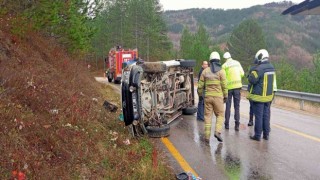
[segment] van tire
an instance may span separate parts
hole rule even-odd
[[[184,61],[180,61],[180,66],[183,67],[195,67],[196,65],[196,61],[194,60],[182,60]]]
[[[140,66],[142,67],[144,72],[149,73],[161,73],[166,72],[167,69],[166,64],[158,62],[146,62]]]
[[[187,107],[183,109],[182,108],[182,113],[185,115],[192,115],[196,113],[197,111],[197,107],[193,106],[191,107]]]
[[[148,132],[148,136],[152,138],[156,138],[165,137],[169,136],[170,126],[166,124],[162,124],[159,128],[159,126],[147,126],[146,128]]]

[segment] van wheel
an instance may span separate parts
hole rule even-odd
[[[196,65],[196,61],[194,60],[182,60],[184,61],[180,61],[180,66],[183,67],[195,67]]]
[[[144,72],[149,73],[161,73],[166,72],[167,69],[166,64],[159,62],[146,62],[140,66],[142,67]]]
[[[185,115],[192,115],[196,113],[197,111],[197,107],[193,106],[191,107],[187,107],[183,109],[182,108],[182,113]]]
[[[166,124],[164,124],[160,126],[147,126],[146,128],[148,132],[148,136],[154,138],[166,137],[169,136],[170,126]]]
[[[114,80],[115,85],[116,84],[120,84],[121,82],[121,78],[117,78],[115,79]]]

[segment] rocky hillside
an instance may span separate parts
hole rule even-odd
[[[281,15],[281,12],[292,5],[291,1],[281,3],[271,3],[260,6],[254,6],[249,8],[243,9],[224,10],[220,9],[191,9],[175,11],[165,11],[164,16],[169,28],[169,35],[174,44],[175,48],[179,49],[179,42],[182,30],[185,25],[192,31],[195,32],[200,23],[204,24],[212,39],[215,43],[224,44],[234,28],[245,19],[254,19],[258,21],[265,33],[268,48],[275,60],[285,59],[300,67],[310,66],[312,63],[312,56],[320,47],[320,16],[285,16]]]

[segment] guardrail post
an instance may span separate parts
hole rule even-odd
[[[300,110],[303,110],[304,106],[304,100],[301,100],[300,103]]]

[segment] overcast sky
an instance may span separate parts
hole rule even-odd
[[[256,5],[262,5],[271,2],[281,2],[284,0],[160,0],[160,4],[162,4],[164,10],[177,10],[193,8],[212,8],[217,9],[215,8],[225,9],[246,8]],[[304,1],[305,0],[291,0],[292,2],[297,4]]]

